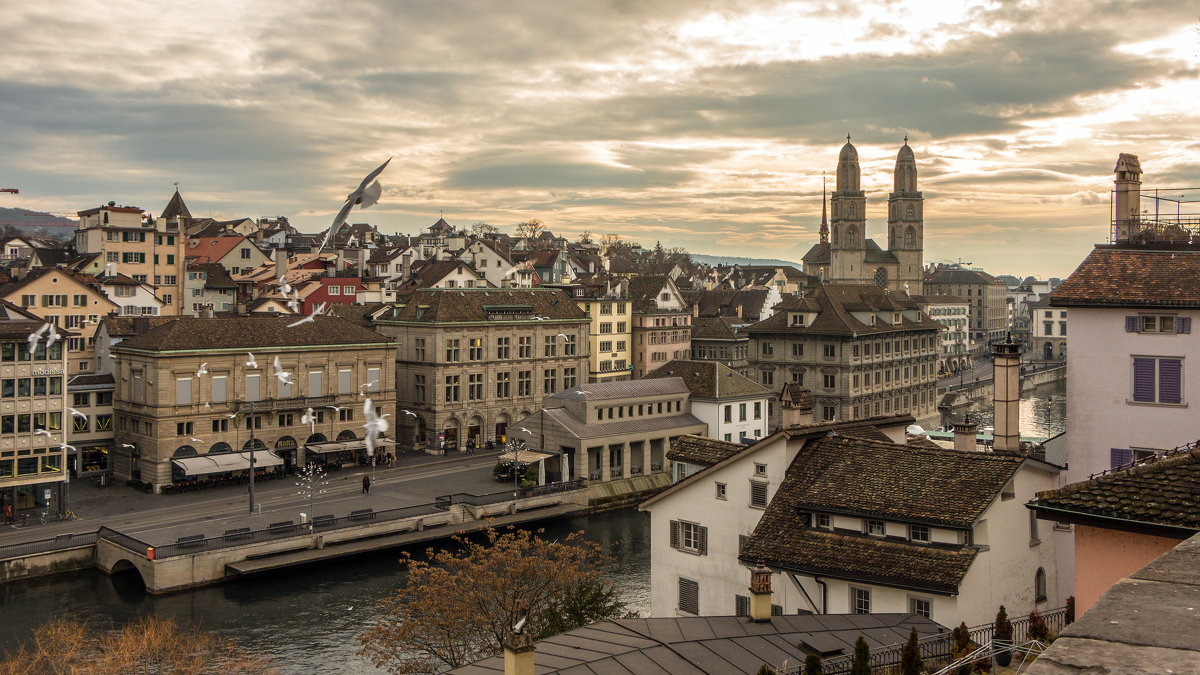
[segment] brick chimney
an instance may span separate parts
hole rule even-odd
[[[1142,170],[1137,155],[1120,153],[1115,168],[1113,211],[1112,217],[1115,227],[1114,239],[1118,242],[1128,241],[1140,232],[1140,191]]]
[[[954,449],[963,452],[973,452],[977,451],[976,439],[978,426],[975,422],[971,421],[968,413],[961,422],[954,423],[953,427]]]
[[[771,573],[761,560],[750,572],[751,579],[749,589],[751,593],[750,608],[750,617],[753,622],[762,623],[771,621],[772,598]]]
[[[535,647],[532,639],[526,632],[513,632],[503,641],[504,655],[504,675],[534,675],[534,663]]]
[[[1018,451],[1020,447],[1019,418],[1020,386],[1020,345],[1012,342],[1010,333],[1003,342],[992,345],[993,367],[994,414],[993,449],[999,451]]]

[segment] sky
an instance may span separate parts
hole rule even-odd
[[[852,1],[802,2],[674,0],[359,2],[209,0],[203,3],[65,1],[9,3],[0,26],[0,184],[22,194],[0,194],[0,205],[69,214],[113,200],[160,214],[177,183],[193,214],[221,219],[284,215],[303,232],[323,230],[361,177],[390,156],[381,202],[350,217],[390,232],[416,233],[442,217],[460,228],[482,220],[504,229],[536,217],[572,240],[585,230],[702,253],[797,259],[818,239],[823,173],[832,180],[847,133],[861,155],[869,234],[886,248],[886,204],[895,158],[906,134],[916,155],[925,204],[925,262],[963,261],[999,274],[1066,276],[1108,232],[1112,169],[1120,152],[1139,154],[1145,187],[1200,187],[1200,10],[1187,1],[1032,0],[1016,2]]]

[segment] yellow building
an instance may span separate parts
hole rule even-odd
[[[68,329],[73,334],[64,340],[67,360],[67,374],[89,373],[94,370],[95,357],[94,338],[100,319],[119,308],[117,304],[108,299],[94,283],[94,279],[73,272],[66,268],[41,268],[32,271],[22,280],[0,287],[0,298],[13,303],[61,329]]]
[[[588,383],[627,380],[631,378],[631,307],[628,297],[629,279],[614,277],[608,278],[586,277],[570,285],[561,286],[590,317],[589,334],[589,372]]]
[[[160,218],[155,219],[138,207],[117,206],[114,201],[99,207],[78,212],[80,223],[75,236],[75,249],[82,254],[103,253],[106,275],[124,274],[137,281],[152,284],[156,296],[164,303],[160,313],[167,315],[179,315],[184,304],[183,285],[186,272],[184,238],[180,224],[190,220],[190,214],[177,191]]]

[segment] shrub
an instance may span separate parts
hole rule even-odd
[[[1011,622],[1008,618],[1006,609],[1002,604],[999,608],[994,624],[993,635],[993,640],[1007,641],[1011,641],[1013,636],[1013,627]]]
[[[920,654],[918,635],[915,628],[911,628],[909,637],[902,650],[901,659],[901,669],[902,675],[920,675],[922,670],[923,664]]]
[[[820,656],[815,654],[809,654],[806,657],[802,675],[823,675],[823,668],[821,662]]]
[[[1028,638],[1048,643],[1049,640],[1049,630],[1044,618],[1035,610],[1028,615],[1029,625],[1029,629]]]
[[[1069,596],[1066,601],[1065,625],[1068,625],[1074,622],[1076,617],[1076,610],[1075,597],[1073,596]]]
[[[869,648],[861,634],[855,642],[853,660],[849,675],[871,675],[870,656]]]

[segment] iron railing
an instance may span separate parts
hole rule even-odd
[[[0,546],[0,560],[22,557],[37,554],[69,549],[81,546],[94,545],[98,537],[98,532],[88,532],[59,535],[51,538],[3,546]]]
[[[515,492],[521,493],[517,496],[538,496],[582,489],[587,487],[585,479],[575,479],[575,480],[532,487],[526,495],[522,488],[505,490],[481,495],[477,495],[466,493],[455,493],[437,497],[435,503],[440,508],[445,509],[454,504],[461,504],[475,506],[484,506],[501,503],[512,500]]]

